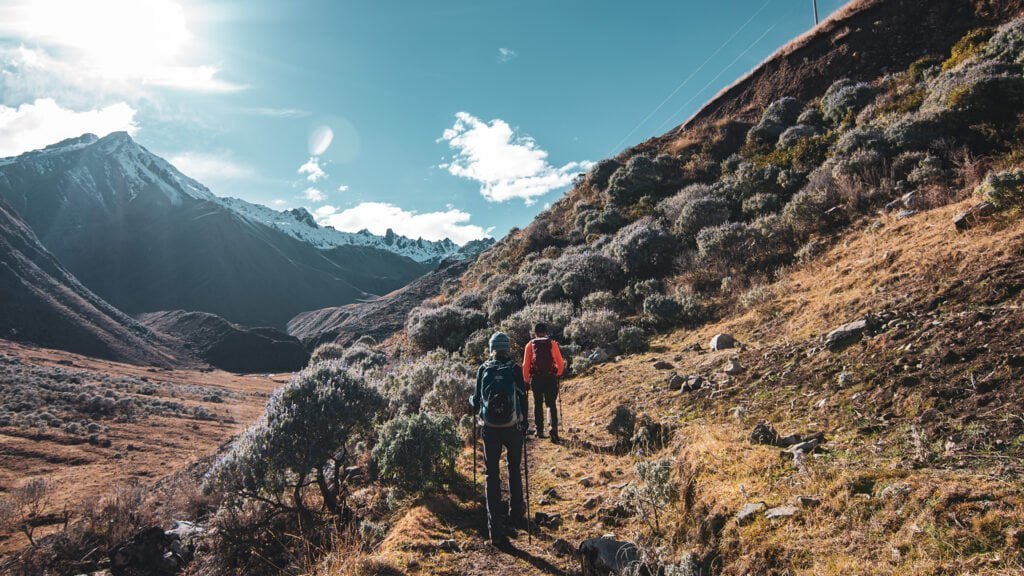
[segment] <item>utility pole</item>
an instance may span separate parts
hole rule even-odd
[[[815,25],[818,25],[820,21],[819,18],[819,14],[817,0],[812,0],[814,12]]]

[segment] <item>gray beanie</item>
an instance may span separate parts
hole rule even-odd
[[[504,333],[500,332],[496,332],[489,338],[489,348],[491,351],[510,350],[510,338]]]

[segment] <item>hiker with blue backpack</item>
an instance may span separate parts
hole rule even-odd
[[[489,340],[490,358],[478,370],[475,391],[470,403],[477,414],[484,446],[488,530],[491,543],[500,548],[509,546],[508,535],[515,535],[515,528],[526,528],[526,502],[523,496],[523,478],[521,472],[527,422],[526,401],[526,387],[520,368],[512,358],[509,336],[497,331]],[[500,462],[503,449],[506,454],[510,500],[508,508],[503,510],[501,494]]]

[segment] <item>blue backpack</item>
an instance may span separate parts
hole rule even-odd
[[[514,372],[517,368],[513,363],[489,361],[484,364],[481,379],[481,405],[479,409],[479,415],[481,422],[485,425],[493,427],[512,427],[520,423],[518,393]]]

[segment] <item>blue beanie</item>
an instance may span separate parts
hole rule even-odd
[[[489,338],[489,348],[491,351],[510,350],[510,338],[504,333],[500,332],[496,332]]]

